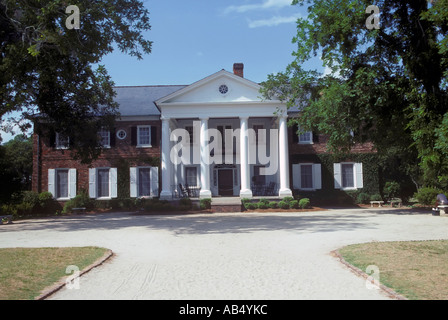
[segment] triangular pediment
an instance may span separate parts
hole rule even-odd
[[[190,104],[194,103],[201,104],[213,103],[252,102],[261,102],[260,85],[251,81],[224,70],[222,70],[214,74],[173,93],[156,101],[157,106],[169,105]]]

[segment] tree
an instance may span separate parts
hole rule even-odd
[[[142,33],[150,29],[148,12],[139,0],[110,0],[96,1],[80,0],[75,4],[79,9],[80,29],[71,28],[72,15],[66,13],[69,2],[65,0],[0,0],[0,98],[1,104],[0,115],[3,121],[9,112],[19,112],[21,117],[14,119],[24,130],[31,125],[23,119],[37,121],[40,125],[35,129],[43,135],[53,130],[69,138],[74,157],[88,163],[100,154],[98,131],[101,127],[112,127],[114,119],[119,115],[114,100],[113,84],[104,66],[99,65],[95,70],[95,65],[101,62],[103,56],[113,51],[115,46],[123,52],[141,59],[143,55],[151,52],[151,41],[145,40]]]
[[[266,98],[276,96],[287,102],[289,106],[301,105],[301,116],[290,122],[297,122],[303,130],[314,129],[329,135],[329,148],[335,152],[348,152],[354,142],[373,142],[380,155],[386,158],[398,156],[403,165],[402,170],[413,175],[414,182],[448,187],[448,101],[447,97],[448,77],[448,0],[440,0],[429,3],[425,0],[403,1],[384,0],[373,3],[369,0],[318,0],[314,1],[294,0],[294,5],[308,5],[308,17],[297,19],[297,34],[293,40],[297,45],[293,61],[284,72],[269,76],[262,91]],[[304,70],[301,65],[312,57],[318,55],[332,72],[326,75],[313,71]],[[372,4],[378,5],[380,11],[379,20],[379,29],[366,28],[366,20],[372,18],[366,8]],[[423,175],[421,183],[415,175],[421,171]]]
[[[33,166],[32,159],[33,161],[32,139],[31,137],[27,137],[23,135],[17,135],[15,138],[0,146],[0,184],[1,188],[0,197],[0,201],[10,199],[11,195],[14,193],[31,189],[31,179]]]

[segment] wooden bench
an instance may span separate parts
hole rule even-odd
[[[0,224],[3,224],[3,221],[6,220],[8,221],[7,224],[12,224],[12,215],[1,215],[0,218],[0,222],[1,222]]]
[[[446,212],[448,208],[448,205],[440,205],[436,208],[438,208],[441,216],[444,215],[448,214]]]
[[[85,213],[86,208],[84,207],[80,207],[82,208],[72,208],[72,213],[78,214],[81,213]]]
[[[371,207],[374,207],[374,204],[378,204],[378,207],[382,207],[382,204],[384,204],[384,201],[370,201]]]

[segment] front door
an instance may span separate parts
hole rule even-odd
[[[218,191],[219,195],[224,196],[233,196],[233,170],[231,169],[219,169],[218,172]]]

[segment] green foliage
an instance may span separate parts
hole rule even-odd
[[[289,202],[289,208],[292,209],[298,209],[299,207],[299,200],[292,200],[290,201]]]
[[[248,210],[254,210],[258,208],[257,204],[256,203],[246,202],[244,204],[245,209]]]
[[[371,196],[370,197],[370,201],[381,201],[383,200],[380,194],[375,194]]]
[[[290,123],[297,123],[304,130],[312,130],[328,135],[328,149],[336,154],[348,154],[357,143],[372,142],[379,155],[385,158],[396,157],[400,166],[384,168],[406,174],[418,186],[423,184],[448,189],[448,42],[447,22],[448,18],[448,0],[430,1],[378,1],[324,0],[320,1],[294,0],[294,5],[308,5],[308,15],[297,19],[297,33],[293,40],[296,45],[294,53],[295,60],[281,73],[270,75],[263,85],[262,94],[268,99],[274,97],[284,101],[290,106],[296,106],[299,100],[303,106],[299,117],[291,119]],[[368,30],[365,24],[367,17],[365,10],[370,3],[380,7],[380,30]],[[331,72],[325,75],[301,67],[315,55],[320,55],[323,63]]]
[[[282,209],[289,209],[289,203],[283,200],[282,200],[278,202],[278,207]]]
[[[370,199],[370,198],[369,194],[365,193],[360,193],[357,195],[356,202],[358,204],[365,204],[369,203]]]
[[[414,196],[420,204],[425,205],[431,205],[435,204],[437,197],[438,194],[443,192],[441,190],[431,187],[423,187],[425,188],[420,188],[417,193],[416,192]]]
[[[138,0],[108,0],[99,2],[80,0],[75,3],[80,9],[81,25],[80,30],[70,30],[65,27],[64,21],[67,2],[58,0],[23,1],[5,0],[0,2],[1,19],[0,48],[2,55],[0,66],[2,77],[0,90],[2,98],[1,115],[11,112],[18,112],[18,120],[23,120],[34,114],[45,116],[41,125],[70,137],[72,154],[84,162],[89,162],[101,153],[100,142],[96,131],[103,126],[111,126],[114,118],[118,115],[116,102],[112,101],[114,96],[113,83],[104,66],[98,64],[103,57],[117,48],[122,52],[141,59],[143,55],[151,52],[151,41],[144,39],[143,34],[150,29],[149,14],[143,3]]]
[[[282,200],[287,203],[288,203],[294,200],[294,198],[289,196],[285,197],[282,199]]]
[[[299,200],[299,206],[301,209],[305,209],[310,207],[310,199],[307,198],[303,198]]]
[[[210,198],[202,198],[204,199],[200,199],[199,205],[201,210],[204,210],[211,209],[211,205],[212,199]]]
[[[192,207],[192,202],[190,198],[181,198],[179,201],[179,205],[182,206],[187,207],[191,209]]]
[[[400,188],[400,187],[399,183],[394,181],[393,182],[389,182],[389,181],[385,183],[385,185],[383,189],[383,193],[385,197],[385,198],[389,199],[394,198],[399,196]]]
[[[95,205],[95,201],[91,199],[90,198],[86,191],[81,191],[79,194],[65,203],[62,212],[64,214],[71,213],[73,208],[86,208],[87,210],[93,208]]]
[[[276,201],[273,201],[269,202],[269,208],[273,209],[277,209],[278,207],[278,203]]]

